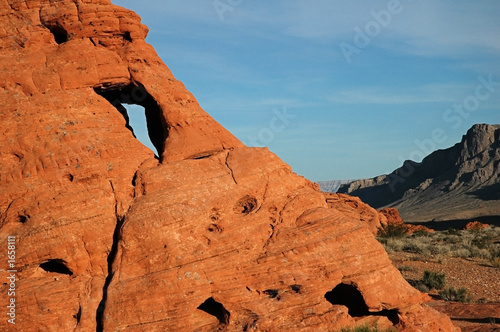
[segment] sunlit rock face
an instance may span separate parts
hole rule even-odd
[[[1,308],[5,308],[12,297],[16,300],[15,326],[6,319],[0,320],[1,331],[206,331],[222,329],[229,331],[330,331],[359,321],[409,331],[454,331],[449,319],[422,304],[425,297],[406,283],[370,231],[370,224],[358,218],[361,212],[330,208],[323,194],[309,181],[293,173],[290,167],[266,149],[246,147],[202,110],[192,95],[175,79],[145,39],[147,30],[136,14],[103,0],[24,1],[4,0],[0,3],[0,237],[15,237],[16,296],[1,296]],[[157,151],[153,152],[136,140],[128,125],[125,104],[143,105],[152,143]],[[0,251],[0,261],[8,262],[7,249]],[[7,295],[10,285],[2,283],[0,292]]]

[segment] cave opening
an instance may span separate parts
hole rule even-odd
[[[325,294],[326,300],[332,304],[343,305],[347,307],[349,315],[353,317],[358,317],[365,316],[369,314],[367,306],[359,290],[354,286],[347,284],[341,283],[334,288],[330,291]]]
[[[219,322],[220,325],[225,325],[229,324],[230,312],[226,310],[222,304],[214,300],[213,297],[210,297],[200,305],[197,309],[201,310],[217,318]]]
[[[126,128],[130,130],[134,136],[146,146],[156,152],[157,158],[162,156],[165,140],[168,136],[168,127],[157,102],[146,90],[142,85],[132,83],[125,86],[104,86],[94,88],[94,91],[104,98],[119,111],[126,121]]]
[[[58,44],[62,44],[68,41],[68,34],[66,30],[62,27],[59,25],[56,24],[52,25],[46,25],[46,26],[54,37],[56,43]]]

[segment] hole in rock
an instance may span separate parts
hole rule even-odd
[[[224,229],[220,226],[214,223],[213,223],[209,225],[207,229],[210,232],[212,232],[221,233],[223,230]]]
[[[297,284],[292,285],[290,286],[291,290],[295,292],[296,293],[300,293],[300,292],[302,288],[302,286]]]
[[[275,289],[268,289],[263,291],[263,293],[267,295],[271,298],[273,299],[275,298],[280,301],[279,290]]]
[[[28,215],[19,215],[19,222],[24,224],[25,223],[29,220],[30,216]]]
[[[326,300],[332,304],[343,305],[347,307],[349,315],[353,317],[372,316],[385,316],[395,325],[399,323],[399,318],[398,311],[385,309],[377,312],[369,312],[365,302],[360,291],[354,286],[342,283],[335,287],[332,291],[326,293],[325,296]]]
[[[47,272],[63,274],[69,275],[73,275],[73,272],[66,266],[66,262],[64,260],[60,259],[53,259],[41,264],[40,263],[40,268]]]
[[[235,213],[248,214],[253,211],[254,211],[257,206],[258,203],[256,198],[250,195],[247,195],[238,200],[234,207],[234,211]]]
[[[132,41],[131,35],[129,31],[126,31],[123,35],[123,39],[129,42],[133,42]]]
[[[348,312],[350,316],[355,317],[365,316],[369,314],[367,306],[359,290],[355,287],[347,284],[341,283],[335,287],[332,291],[326,293],[325,296],[326,300],[332,304],[343,305],[348,308]]]
[[[46,25],[46,26],[54,37],[55,40],[57,44],[62,44],[68,41],[68,34],[66,30],[62,27],[58,25]]]
[[[94,88],[95,92],[103,97],[120,112],[125,119],[127,128],[132,132],[134,136],[146,146],[156,150],[157,156],[161,156],[163,149],[165,140],[168,136],[168,126],[162,115],[161,109],[155,100],[146,90],[143,86],[139,86],[132,83],[126,86],[103,86]]]
[[[230,312],[226,310],[222,304],[216,301],[211,297],[210,297],[200,305],[197,309],[201,310],[217,318],[220,324],[226,325],[229,323],[230,313]]]

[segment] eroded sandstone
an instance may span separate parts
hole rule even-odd
[[[402,331],[454,331],[450,319],[424,305],[426,297],[410,286],[391,263],[381,245],[374,239],[371,219],[360,219],[359,205],[337,202],[337,208],[309,181],[293,173],[290,167],[265,148],[247,148],[200,108],[194,97],[175,79],[151,46],[144,41],[147,31],[137,15],[105,0],[20,1],[4,0],[0,3],[0,98],[3,106],[0,110],[0,237],[16,236],[17,297],[16,330],[105,331],[208,331],[224,328],[230,331],[331,331],[357,322],[393,326]],[[136,140],[127,126],[126,104],[143,105],[156,155]],[[0,323],[2,331],[15,330],[4,318]],[[6,251],[1,250],[0,261],[7,262]],[[2,296],[1,307],[5,309],[7,298]],[[7,294],[6,284],[2,284],[0,292]]]

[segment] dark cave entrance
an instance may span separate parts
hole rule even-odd
[[[347,284],[341,283],[324,295],[325,299],[332,304],[337,305],[345,305],[348,309],[348,314],[353,317],[372,316],[385,316],[395,325],[399,323],[398,311],[385,309],[377,312],[369,312],[368,308],[360,291],[355,286]]]
[[[165,139],[168,137],[168,126],[162,115],[161,109],[155,100],[146,90],[142,85],[137,85],[132,83],[126,86],[114,86],[108,87],[106,86],[94,88],[95,92],[102,96],[120,112],[126,121],[126,126],[133,134],[137,138],[141,138],[142,143],[147,146],[150,145],[140,135],[143,131],[136,124],[142,120],[142,125],[146,128],[149,139],[152,145],[156,150],[156,156],[160,157],[163,151]],[[131,121],[131,117],[134,124],[134,128],[132,128]],[[143,117],[138,115],[143,113]]]
[[[197,309],[201,310],[217,318],[219,322],[219,325],[225,325],[229,324],[230,312],[226,310],[222,304],[214,300],[213,297],[210,297],[200,305]]]
[[[58,44],[62,44],[68,41],[68,32],[61,26],[57,24],[46,24],[45,26],[51,33],[54,37],[55,42]]]
[[[369,314],[368,308],[359,290],[355,287],[347,284],[341,283],[335,287],[332,291],[326,293],[325,296],[326,300],[332,304],[343,305],[347,307],[349,315],[353,317],[358,317],[365,316]]]

